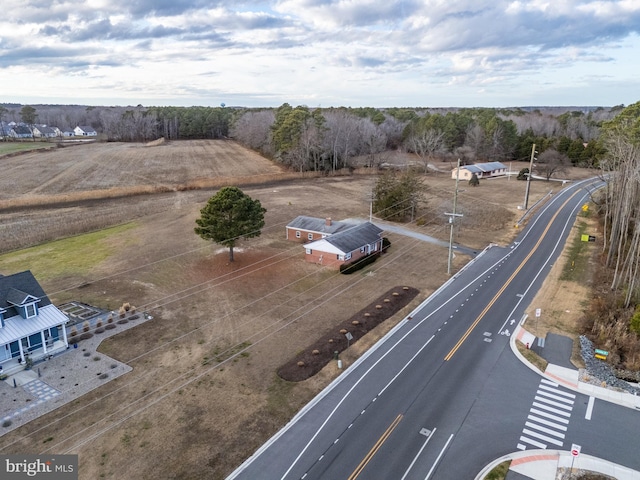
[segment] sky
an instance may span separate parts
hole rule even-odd
[[[215,106],[276,107],[284,103],[314,107],[497,107],[538,106],[602,106],[627,105],[640,101],[640,0],[280,0],[274,1],[156,0],[23,0],[5,9],[0,17],[0,103],[47,104],[177,106]]]

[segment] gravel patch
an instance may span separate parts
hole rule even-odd
[[[640,395],[640,388],[618,378],[615,373],[614,369],[604,361],[594,358],[594,348],[592,343],[585,335],[580,336],[581,356],[585,363],[585,369],[581,369],[580,374],[580,380],[584,382],[600,386],[612,388],[632,393],[635,395]]]

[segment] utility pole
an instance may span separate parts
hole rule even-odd
[[[530,185],[531,180],[534,157],[535,153],[537,153],[535,150],[535,142],[532,146],[532,148],[530,160],[529,172],[527,176],[527,180],[524,205],[525,212],[528,208],[528,204]]]
[[[459,179],[460,159],[458,159],[457,162],[456,179],[454,195],[453,208],[453,212],[444,214],[449,216],[450,230],[450,235],[448,256],[447,273],[449,275],[451,274],[451,270],[452,258],[454,223],[455,217],[460,217],[464,215],[456,213],[457,201]]]

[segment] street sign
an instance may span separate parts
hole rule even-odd
[[[539,308],[538,307],[535,311],[535,315],[538,319],[541,315],[541,309]]]
[[[595,349],[595,353],[598,354],[605,356],[608,356],[609,352],[604,350],[599,349]]]
[[[581,446],[576,444],[572,444],[571,451],[572,456],[574,457],[578,457],[580,453],[581,450]]]

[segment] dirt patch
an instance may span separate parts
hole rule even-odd
[[[319,338],[311,345],[306,348],[294,358],[278,369],[278,375],[285,380],[296,382],[303,381],[316,374],[329,363],[332,359],[336,359],[339,354],[386,320],[392,317],[418,295],[419,290],[405,286],[399,286],[390,290],[363,309],[334,327],[332,331],[325,334]],[[348,333],[351,338],[347,338]]]

